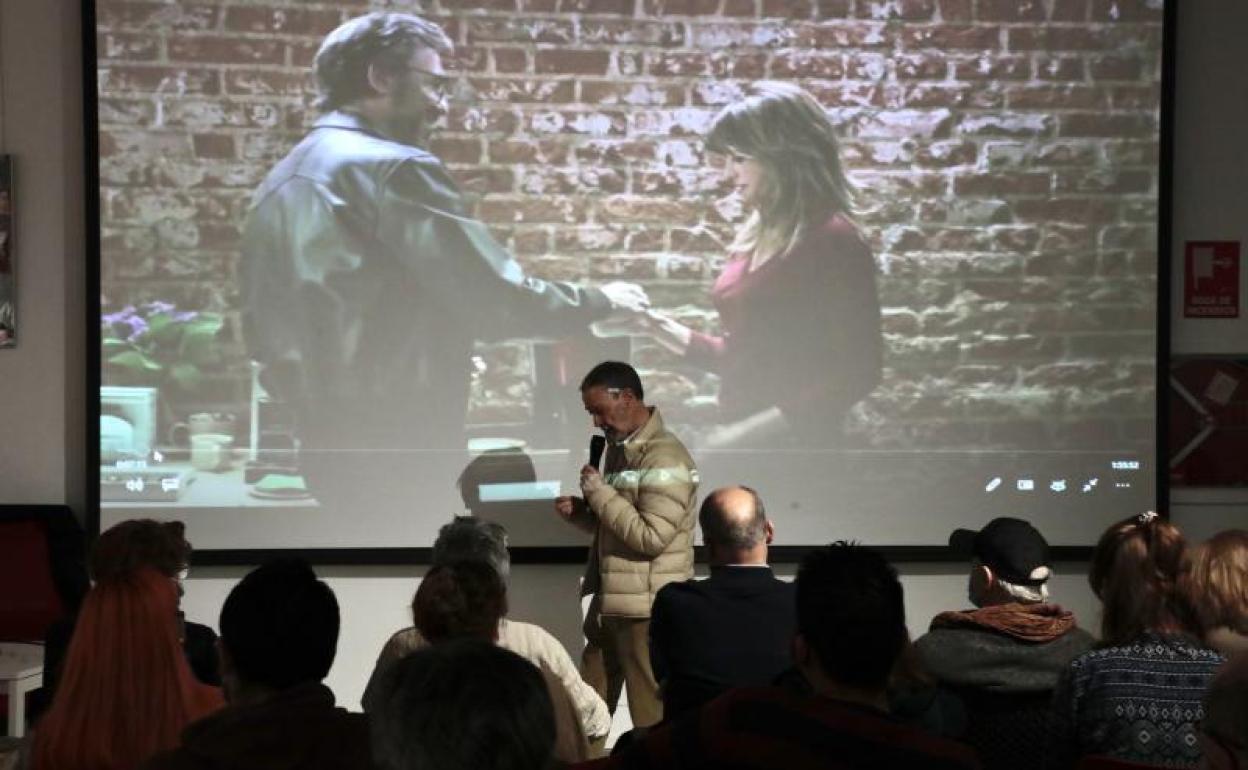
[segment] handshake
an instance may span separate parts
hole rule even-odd
[[[613,318],[619,316],[639,315],[647,311],[650,306],[650,301],[644,289],[636,283],[621,281],[615,281],[601,286],[600,290],[604,293],[609,301],[614,312]]]
[[[595,336],[604,338],[611,337],[646,335],[655,336],[662,343],[665,332],[672,333],[667,327],[682,326],[664,315],[651,309],[649,299],[644,289],[635,283],[619,281],[610,283],[600,287],[611,303],[614,311],[612,315],[593,324],[591,328]]]

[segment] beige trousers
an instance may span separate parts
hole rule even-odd
[[[648,640],[649,618],[638,618],[603,616],[599,614],[599,601],[596,596],[591,603],[584,627],[587,643],[582,655],[581,664],[581,675],[603,698],[613,714],[622,689],[626,687],[630,716],[635,727],[649,727],[662,720],[662,704],[650,662]],[[596,742],[593,748],[601,750],[604,739]]]

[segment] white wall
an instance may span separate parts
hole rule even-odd
[[[1248,192],[1248,157],[1242,137],[1244,126],[1248,125],[1248,68],[1241,34],[1248,28],[1248,4],[1234,0],[1179,4],[1175,142],[1171,314],[1172,350],[1176,353],[1248,354],[1248,309],[1242,306],[1248,294],[1248,268],[1242,264],[1248,253],[1241,252],[1241,317],[1237,319],[1184,319],[1182,314],[1183,248],[1187,240],[1232,240],[1241,242],[1241,250],[1248,241],[1248,218],[1245,205]]]
[[[1172,351],[1177,354],[1248,354],[1248,310],[1242,304],[1248,296],[1248,254],[1243,251],[1248,241],[1248,153],[1244,148],[1243,127],[1248,124],[1248,61],[1241,34],[1248,26],[1248,4],[1234,0],[1180,4],[1177,43],[1178,54],[1176,92],[1171,315]],[[1241,243],[1241,319],[1186,319],[1182,317],[1183,247],[1188,240],[1235,240]],[[1171,519],[1193,539],[1202,539],[1227,527],[1248,528],[1248,489],[1174,489],[1171,496]]]
[[[85,499],[85,329],[85,298],[80,18],[77,0],[0,0],[0,151],[15,156],[14,237],[17,296],[17,348],[0,351],[0,502],[68,503],[81,514]]]
[[[0,150],[17,155],[17,255],[20,347],[0,355],[0,502],[68,503],[82,514],[84,497],[84,310],[79,29],[77,0],[0,0]],[[1241,134],[1248,108],[1248,58],[1238,34],[1248,27],[1248,4],[1233,0],[1182,4],[1179,29],[1178,121],[1175,187],[1175,249],[1186,239],[1245,238],[1248,185]],[[339,656],[329,680],[342,702],[355,706],[377,651],[390,632],[407,623],[407,608],[419,571],[410,567],[322,569],[345,609]],[[580,570],[573,566],[516,566],[512,584],[513,616],[545,624],[573,651],[579,648],[576,585]],[[962,568],[950,565],[903,564],[910,629],[919,634],[936,611],[964,605],[965,583]],[[1248,506],[1224,492],[1189,492],[1173,510],[1176,521],[1197,536],[1228,526],[1248,526]],[[1248,352],[1247,322],[1175,322],[1175,350],[1182,352]],[[190,579],[185,603],[189,618],[214,625],[224,596],[243,569],[202,569]],[[1055,597],[1075,610],[1084,626],[1095,627],[1095,605],[1079,565],[1059,565]]]

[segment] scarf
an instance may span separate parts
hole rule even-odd
[[[1076,624],[1073,614],[1054,604],[1032,604],[1010,603],[963,611],[947,611],[936,616],[931,623],[931,629],[946,628],[972,628],[997,632],[1028,643],[1044,643],[1054,640],[1074,628]]]

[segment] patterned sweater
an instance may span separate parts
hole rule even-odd
[[[1055,697],[1059,733],[1055,741],[1054,768],[1070,767],[1078,757],[1092,754],[1107,755],[1123,760],[1165,767],[1196,767],[1201,758],[1196,729],[1204,715],[1201,700],[1216,669],[1226,660],[1221,654],[1187,637],[1147,633],[1127,644],[1090,651],[1075,659],[1059,681]]]

